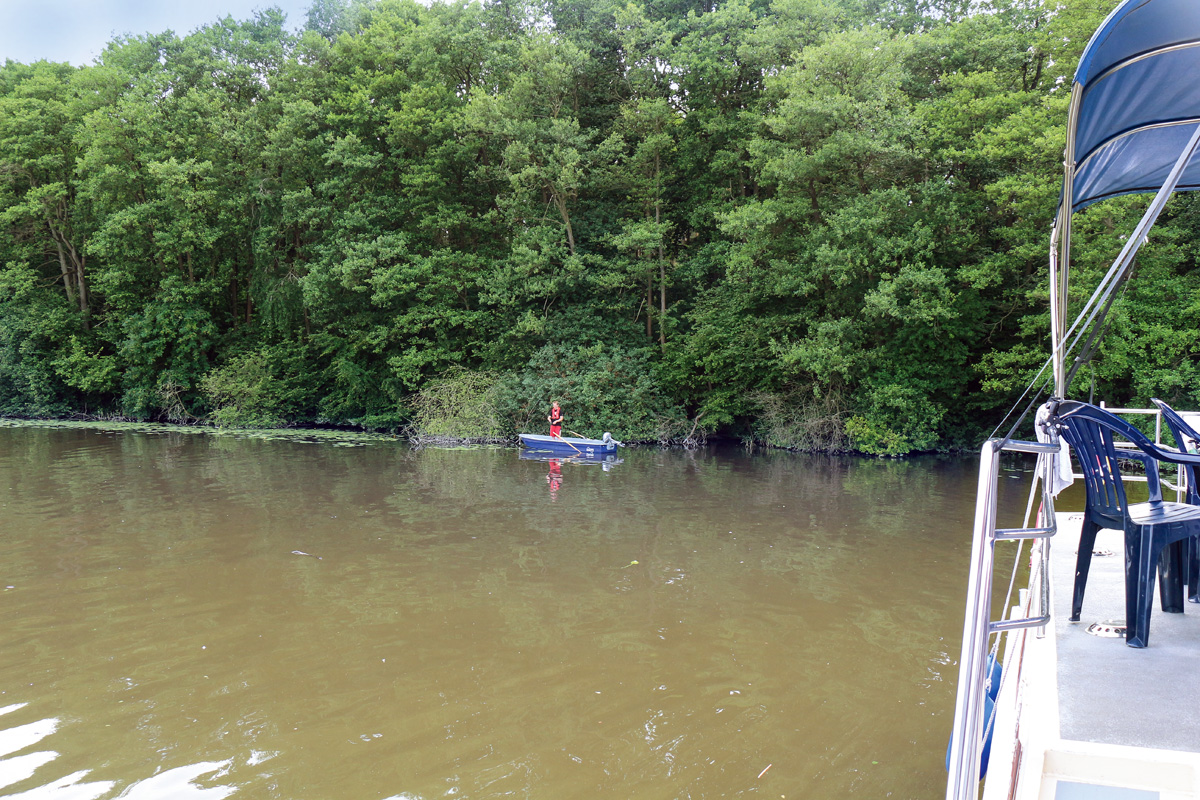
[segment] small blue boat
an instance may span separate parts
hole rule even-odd
[[[612,438],[611,434],[606,432],[601,440],[523,433],[518,436],[523,447],[535,452],[588,458],[615,453],[621,443]]]

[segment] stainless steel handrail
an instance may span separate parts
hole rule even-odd
[[[1053,455],[1059,452],[1059,444],[996,439],[990,439],[982,447],[966,606],[953,731],[951,735],[946,800],[965,800],[977,797],[980,777],[980,758],[987,721],[983,716],[990,634],[1007,630],[1044,626],[1049,620],[1048,572],[1049,546],[1043,545],[1036,567],[1040,572],[1038,614],[1029,618],[992,622],[992,578],[995,541],[1028,538],[1045,539],[1054,535],[1055,521],[1050,476]],[[1007,451],[1039,454],[1037,476],[1042,482],[1042,504],[1038,527],[996,529],[999,462],[1000,454]]]

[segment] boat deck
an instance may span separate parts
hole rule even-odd
[[[1053,636],[1037,637],[1034,632],[1010,638],[1007,649],[1022,656],[1020,665],[1006,654],[1006,677],[1003,681],[990,770],[993,779],[986,781],[984,798],[1009,797],[1042,800],[1200,800],[1200,673],[1200,605],[1187,603],[1184,614],[1165,614],[1156,603],[1147,649],[1129,648],[1122,637],[1097,636],[1087,631],[1093,623],[1124,622],[1124,565],[1122,533],[1114,531],[1100,531],[1093,556],[1080,622],[1068,621],[1081,514],[1060,512],[1051,553]],[[998,769],[1007,774],[1012,763],[1017,786],[995,776]]]
[[[1065,739],[1148,748],[1194,751],[1200,746],[1200,605],[1186,602],[1184,614],[1163,613],[1156,602],[1147,649],[1129,648],[1122,638],[1103,638],[1086,632],[1090,624],[1125,619],[1123,538],[1120,532],[1104,529],[1097,537],[1080,622],[1068,621],[1081,515],[1067,514],[1061,523],[1060,533],[1051,552],[1054,581],[1055,635],[1057,648],[1061,735]]]

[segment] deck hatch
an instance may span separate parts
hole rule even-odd
[[[1086,633],[1096,636],[1106,638],[1124,638],[1126,634],[1126,622],[1122,620],[1120,621],[1105,621],[1094,623],[1088,626]]]
[[[1161,796],[1159,792],[1136,789],[1080,783],[1061,780],[1057,782],[1054,800],[1160,800]]]

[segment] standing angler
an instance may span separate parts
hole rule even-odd
[[[558,401],[553,401],[551,407],[550,414],[547,418],[550,424],[550,435],[557,438],[561,438],[561,431],[564,418]]]

